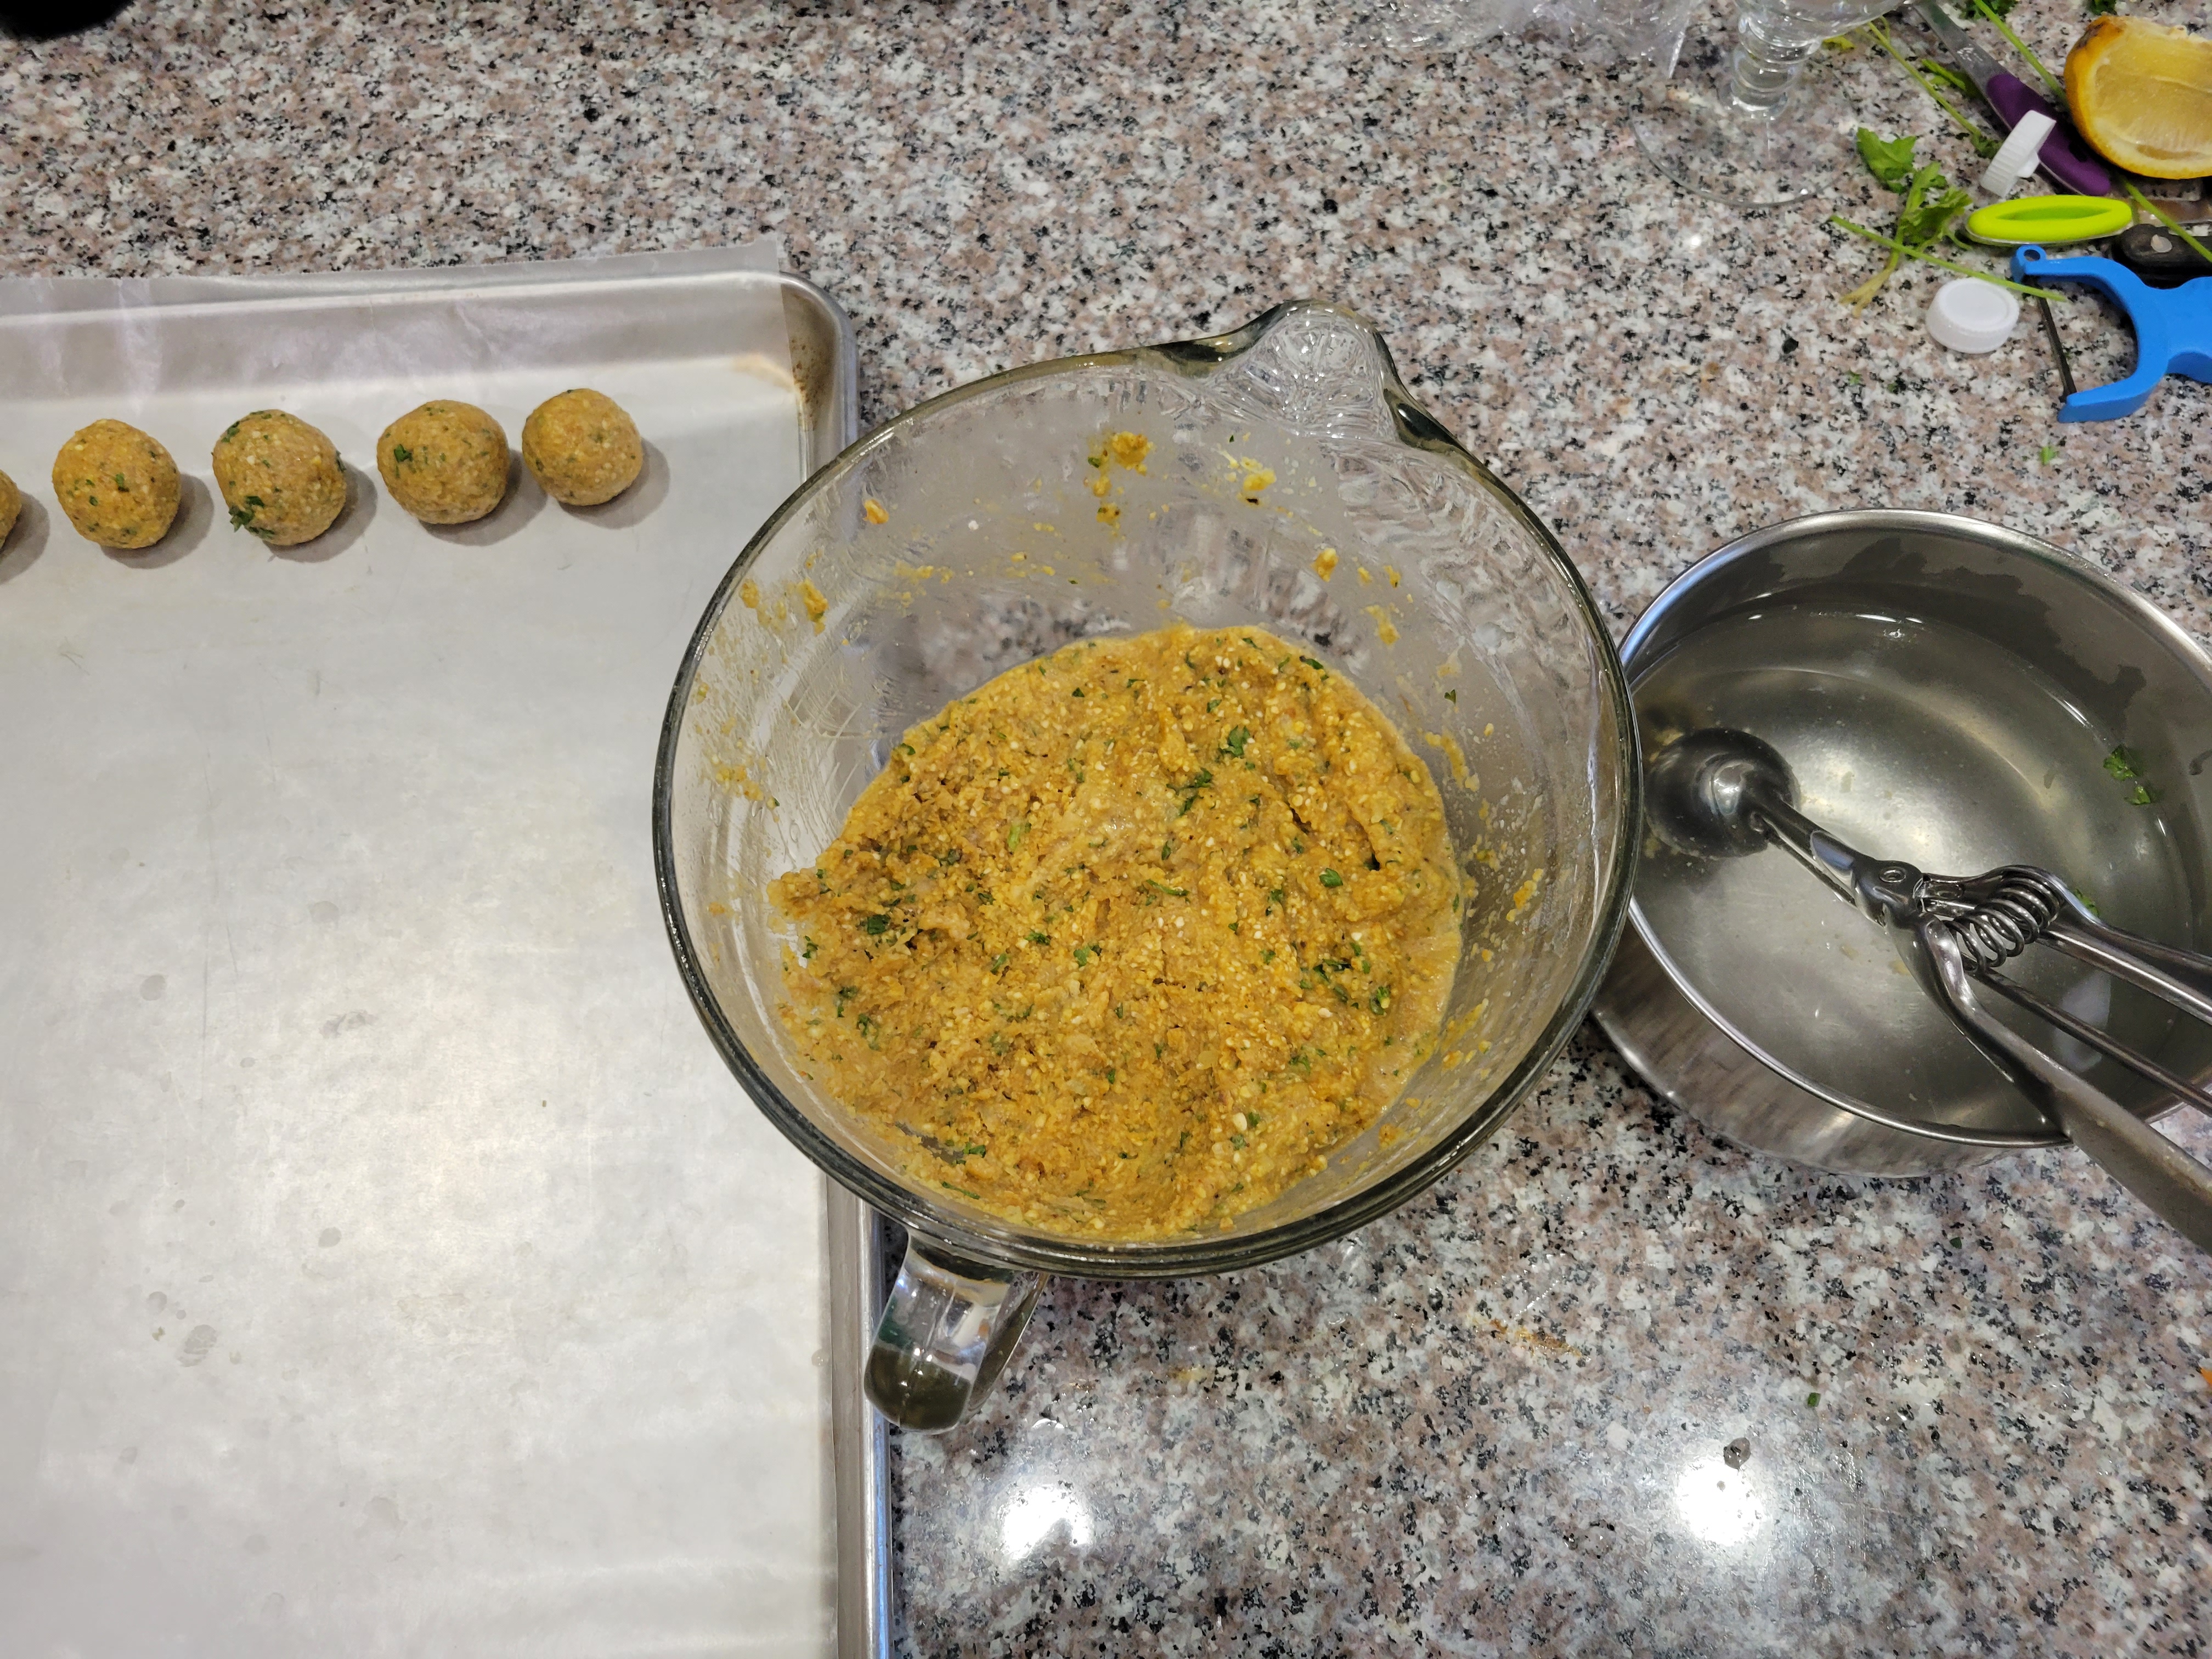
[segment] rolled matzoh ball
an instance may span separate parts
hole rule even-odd
[[[226,429],[213,448],[213,472],[234,526],[275,546],[292,546],[314,539],[327,530],[345,507],[349,490],[335,447],[322,432],[291,414],[276,410],[260,410],[246,416]]]
[[[147,434],[120,421],[102,418],[78,431],[64,445],[54,463],[52,481],[63,509],[80,534],[104,547],[138,551],[157,544],[172,526],[180,500],[180,481],[175,462],[163,446]]]
[[[611,399],[594,390],[575,388],[547,399],[530,415],[522,431],[522,459],[550,497],[568,506],[599,506],[623,491],[640,476],[643,463],[642,444],[637,428],[627,413]]]
[[[441,400],[424,404],[392,423],[378,439],[378,470],[392,497],[416,519],[432,525],[458,525],[480,519],[496,508],[507,492],[509,453],[502,428],[484,410],[464,403]]]

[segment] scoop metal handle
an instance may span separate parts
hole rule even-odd
[[[2013,866],[1968,878],[1928,874],[1906,863],[1869,858],[1798,811],[1794,778],[1780,753],[1751,734],[1714,727],[1680,737],[1651,758],[1648,810],[1660,836],[1686,851],[1727,857],[1778,845],[1818,878],[1838,896],[1886,927],[1914,976],[1989,1060],[2093,1159],[2198,1247],[2212,1252],[2212,1170],[1987,1011],[1975,988],[1985,984],[2059,1029],[2202,1109],[2212,1110],[2212,1095],[2004,977],[1996,969],[2033,944],[2044,943],[2124,979],[2212,1024],[2212,960],[2111,927],[2090,915],[2058,876],[2033,866]]]
[[[1932,917],[1917,932],[1939,1001],[1987,1057],[2064,1130],[2070,1140],[2143,1203],[2203,1249],[2212,1252],[2212,1171],[2164,1135],[1990,1014],[1979,1002],[1955,933],[1948,925]]]
[[[2212,1024],[2212,960],[2114,928],[2089,915],[2062,914],[2046,932],[2046,941],[2068,954],[2159,996],[2203,1022]]]

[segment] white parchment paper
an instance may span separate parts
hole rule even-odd
[[[655,736],[682,647],[711,590],[754,527],[799,480],[801,443],[773,247],[585,264],[325,277],[0,283],[0,461],[30,501],[0,559],[0,1652],[11,1656],[819,1654],[829,1648],[834,1569],[819,1178],[747,1103],[698,1030],[669,957],[653,890],[647,810]],[[370,445],[386,422],[432,395],[481,403],[515,439],[537,400],[574,384],[598,386],[632,411],[648,444],[647,473],[626,497],[585,514],[550,504],[526,475],[490,519],[451,531],[417,526],[374,484]],[[279,554],[229,527],[208,476],[209,447],[230,419],[264,405],[289,409],[327,431],[356,474],[348,514],[322,541]],[[46,471],[70,431],[107,415],[160,437],[189,476],[179,526],[150,553],[115,556],[76,538],[53,502]]]

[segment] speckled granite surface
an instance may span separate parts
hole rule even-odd
[[[986,370],[1072,350],[1219,328],[1289,293],[1342,298],[1377,319],[1419,393],[1550,520],[1622,629],[1672,574],[1721,540],[1778,518],[1846,504],[1937,507],[2001,519],[2093,558],[2212,639],[2206,389],[2169,381],[2143,418],[2058,429],[2048,356],[2028,329],[1989,360],[1948,356],[1919,331],[1929,279],[1908,276],[1858,318],[1832,299],[1870,265],[1806,208],[1744,218],[1685,199],[1641,166],[1620,123],[1621,86],[1510,43],[1412,60],[1355,44],[1274,0],[1222,12],[1177,5],[283,4],[142,5],[113,28],[36,49],[0,45],[0,273],[379,265],[640,251],[775,233],[854,315],[872,417]],[[1744,1154],[1654,1103],[1588,1035],[1495,1142],[1397,1217],[1310,1257],[1224,1281],[1054,1287],[1000,1395],[968,1431],[897,1453],[901,1646],[915,1653],[2202,1653],[2212,1644],[2212,1271],[2075,1154],[2029,1157],[1923,1184],[1827,1179]],[[1838,61],[1890,125],[1935,135],[1941,118],[1877,65]],[[2085,380],[2124,359],[2112,318],[2086,302],[2066,313]],[[2061,0],[2029,0],[2021,16],[2055,59],[2075,21]],[[1859,217],[1880,211],[1869,186],[1847,178],[1835,202]]]

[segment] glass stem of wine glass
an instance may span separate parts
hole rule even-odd
[[[1732,101],[1740,108],[1754,115],[1771,115],[1784,104],[1804,64],[1820,42],[1820,37],[1804,38],[1802,23],[1748,2],[1739,6],[1731,89]]]

